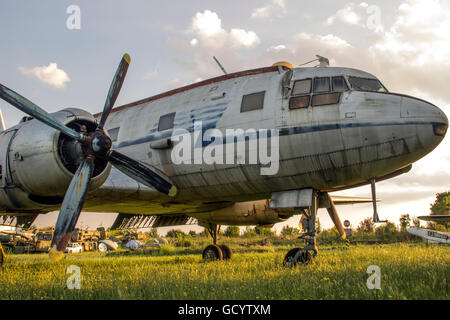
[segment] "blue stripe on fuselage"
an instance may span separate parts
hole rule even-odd
[[[372,127],[377,126],[386,126],[409,125],[429,125],[442,124],[437,122],[417,121],[402,122],[394,121],[389,122],[371,122],[338,124],[340,123],[308,126],[300,126],[285,128],[279,128],[279,136],[285,136],[299,134],[332,130],[347,128]],[[157,134],[151,134],[148,136],[132,140],[123,141],[115,145],[115,148],[121,148],[155,141],[171,137],[174,130],[168,130]],[[203,135],[206,130],[216,128],[216,123],[202,123],[202,129]],[[190,132],[194,132],[194,126],[189,127],[184,129]],[[223,143],[226,144],[226,138],[224,135],[223,139]],[[270,137],[270,129],[268,129],[268,137]],[[210,144],[211,142],[207,140],[206,145]],[[174,128],[178,130],[182,128]],[[257,129],[257,137],[259,136]],[[205,141],[202,145],[205,146]]]

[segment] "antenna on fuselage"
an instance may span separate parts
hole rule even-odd
[[[316,55],[316,59],[314,59],[310,61],[303,63],[297,66],[302,66],[313,62],[315,61],[319,61],[320,64],[314,67],[320,66],[321,67],[328,67],[330,65],[329,60],[328,58],[318,55]]]
[[[320,67],[328,67],[330,65],[329,60],[329,59],[319,55],[316,55],[317,59],[319,62],[320,63]]]
[[[214,61],[216,62],[221,69],[226,76],[228,74],[224,68],[215,56],[213,56]]]

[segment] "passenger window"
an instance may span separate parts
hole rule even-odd
[[[162,131],[170,129],[172,129],[174,124],[175,113],[172,113],[168,114],[161,116],[159,120],[158,131]]]
[[[307,94],[311,92],[311,79],[303,79],[305,80],[301,80],[295,81],[293,89],[291,95],[296,95]]]
[[[312,106],[319,106],[324,105],[335,104],[339,103],[340,93],[332,93],[328,94],[317,94],[313,96],[312,101]]]
[[[107,130],[112,142],[116,142],[118,138],[118,135],[120,127],[116,127],[116,128],[109,129]]]
[[[314,81],[314,92],[316,93],[325,92],[329,92],[330,90],[330,81],[328,77],[322,77],[318,78],[315,78]]]
[[[263,109],[265,92],[264,90],[263,92],[261,92],[245,95],[243,96],[241,106],[241,113],[260,109]]]
[[[346,82],[343,76],[338,76],[336,77],[332,77],[332,80],[333,92],[343,92],[348,90],[348,87]]]
[[[307,96],[292,97],[289,102],[289,109],[295,109],[304,108],[309,106],[310,96],[311,95],[305,95]]]

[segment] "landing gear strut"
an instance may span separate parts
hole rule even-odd
[[[305,240],[306,246],[302,248],[295,248],[290,250],[286,255],[284,259],[283,264],[289,266],[294,266],[299,263],[306,264],[310,263],[317,254],[318,250],[316,243],[316,239],[317,231],[315,226],[318,207],[318,195],[316,190],[313,190],[312,197],[311,206],[304,210],[303,211],[303,216],[300,222],[302,225],[302,229],[304,232],[301,237]]]
[[[206,247],[203,252],[203,259],[211,261],[214,260],[227,260],[231,259],[232,255],[232,250],[228,246],[224,245],[217,245],[217,237],[220,231],[220,225],[217,225],[209,223],[207,227],[206,227],[208,231],[213,239],[213,244]]]

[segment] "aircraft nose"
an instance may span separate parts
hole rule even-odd
[[[429,152],[435,148],[444,138],[448,128],[448,119],[445,113],[439,108],[433,104],[423,100],[411,97],[403,97],[401,104],[401,118],[409,122],[414,122],[417,126],[417,135],[423,147]]]

